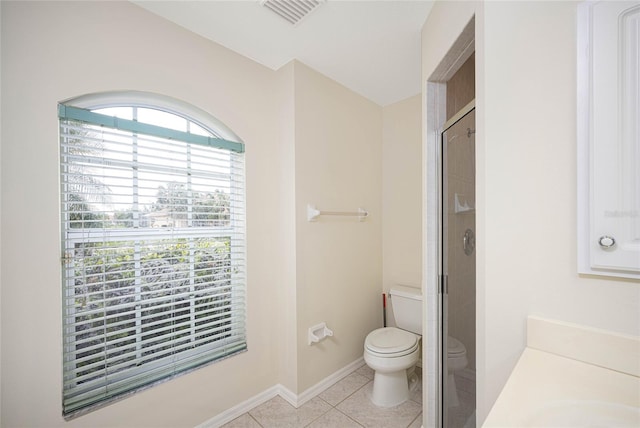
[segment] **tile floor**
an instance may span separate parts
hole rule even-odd
[[[455,381],[457,393],[459,401],[459,406],[449,408],[448,428],[475,428],[475,409],[476,393],[475,372],[472,378],[458,374],[455,375]]]
[[[368,366],[364,365],[297,409],[278,396],[262,404],[223,426],[225,428],[300,428],[304,427],[315,428],[351,428],[368,427],[401,428],[420,428],[422,424],[422,392],[420,382],[408,401],[392,408],[380,408],[373,405],[367,395],[372,389],[374,372]]]

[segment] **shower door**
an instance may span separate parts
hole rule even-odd
[[[443,426],[449,428],[462,428],[475,427],[475,302],[476,298],[475,275],[476,268],[475,251],[475,109],[471,106],[468,111],[459,113],[447,123],[447,127],[442,134],[441,147],[441,229],[440,233],[441,241],[440,303],[441,315],[440,347],[441,375],[441,413]],[[467,365],[450,375],[448,364],[448,347],[459,342],[466,348]]]

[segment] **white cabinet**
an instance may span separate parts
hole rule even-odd
[[[620,2],[601,1],[581,3],[578,10],[578,178],[578,261],[579,273],[636,278],[640,278],[640,13],[640,2]]]

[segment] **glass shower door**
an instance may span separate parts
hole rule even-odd
[[[442,421],[444,427],[475,427],[475,288],[475,228],[475,109],[470,111],[450,125],[442,134],[442,194],[441,207],[442,211],[441,252],[441,311],[442,317],[441,340]]]

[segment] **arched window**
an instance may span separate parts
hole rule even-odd
[[[59,107],[63,277],[64,381],[63,414],[69,417],[129,393],[246,349],[245,322],[245,272],[244,145],[233,133],[203,111],[168,98],[148,94],[129,92],[85,96],[61,103]]]

